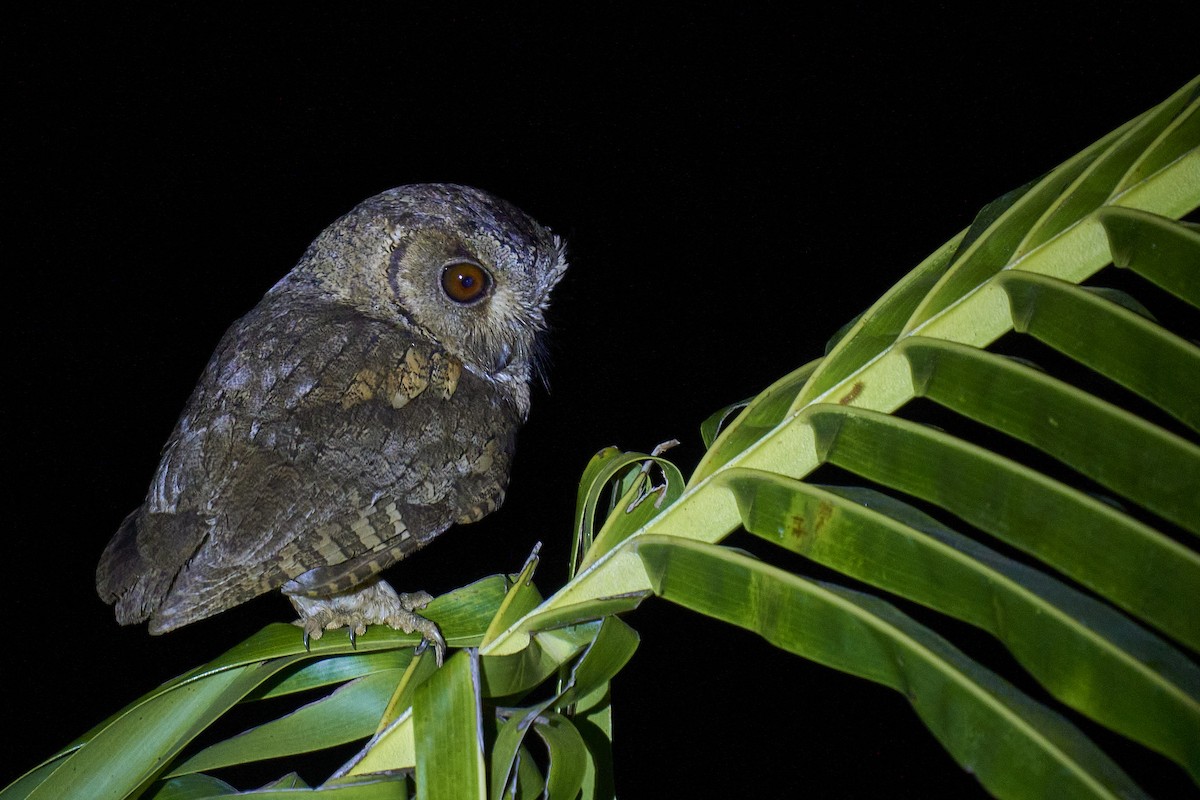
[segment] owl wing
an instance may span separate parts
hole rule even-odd
[[[97,581],[102,594],[116,600],[122,623],[151,618],[151,633],[162,632],[211,615],[304,575],[305,594],[345,589],[430,541],[454,522],[478,519],[501,502],[519,416],[514,406],[489,384],[461,367],[414,327],[401,327],[322,302],[274,302],[270,296],[233,327],[222,340],[167,445],[144,506],[127,519],[102,558]]]

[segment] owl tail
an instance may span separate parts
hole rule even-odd
[[[137,525],[139,508],[127,516],[102,554],[96,573],[96,584],[99,595],[107,603],[116,605],[115,611],[118,622],[123,625],[138,623],[146,620],[162,603],[169,589],[174,576],[154,567],[144,559],[138,548]]]

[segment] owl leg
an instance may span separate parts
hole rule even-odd
[[[301,617],[295,624],[303,628],[306,647],[309,639],[320,639],[325,630],[348,627],[352,644],[356,636],[365,633],[367,624],[383,624],[406,633],[420,632],[424,640],[420,649],[433,645],[437,664],[442,665],[447,645],[436,624],[417,613],[433,599],[427,592],[399,593],[385,581],[376,577],[347,590],[320,597],[313,597],[298,593],[304,589],[294,580],[281,587]]]

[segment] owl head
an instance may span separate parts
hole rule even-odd
[[[446,184],[418,184],[391,189],[367,200],[325,230],[311,246],[295,269],[271,291],[314,291],[365,314],[406,326],[415,326],[462,362],[464,368],[489,381],[526,384],[535,370],[550,292],[566,270],[565,248],[559,238],[516,207],[475,188]]]

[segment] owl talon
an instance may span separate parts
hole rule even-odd
[[[302,618],[295,623],[304,629],[306,651],[311,639],[320,639],[325,630],[347,627],[351,647],[357,648],[357,637],[364,634],[369,624],[385,624],[394,629],[408,633],[419,632],[424,640],[420,646],[423,650],[430,644],[434,645],[436,662],[439,666],[443,663],[447,647],[445,640],[436,624],[417,613],[434,599],[426,592],[398,593],[384,581],[376,579],[359,585],[350,590],[323,597],[308,597],[302,594],[290,594],[289,598]]]

